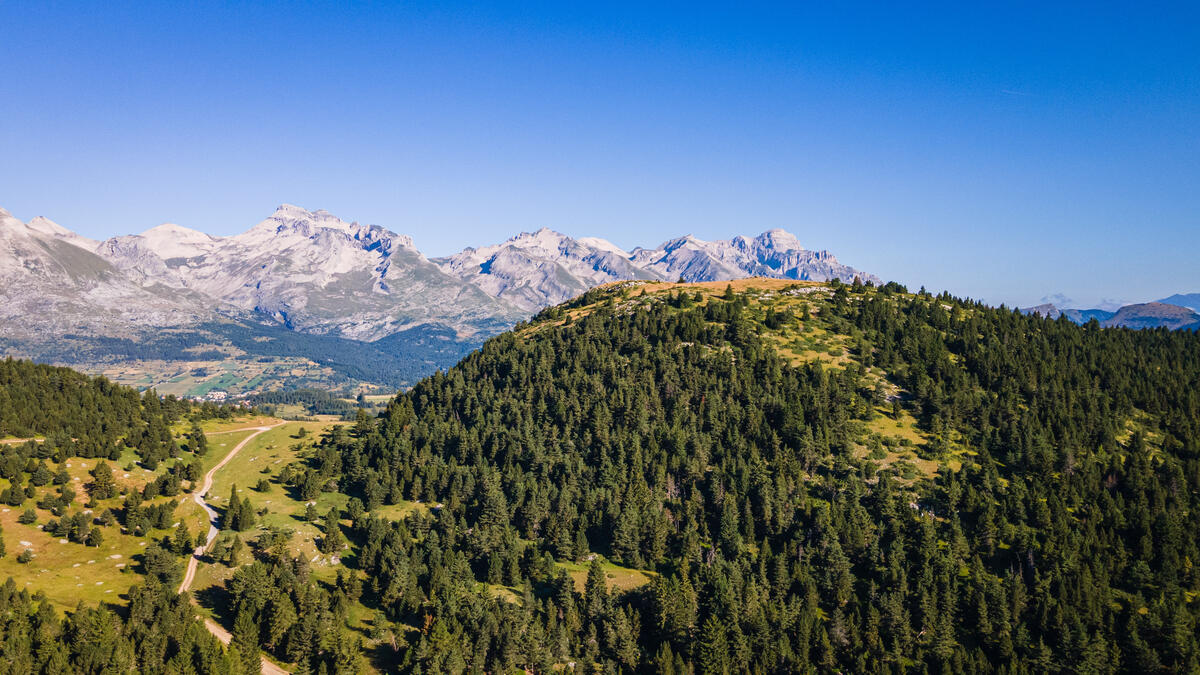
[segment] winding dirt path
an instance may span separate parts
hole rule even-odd
[[[178,589],[179,594],[189,590],[194,580],[200,558],[205,555],[215,540],[219,532],[217,525],[218,513],[204,501],[204,497],[211,488],[216,473],[235,457],[237,453],[253,439],[264,432],[282,425],[282,421],[272,425],[233,430],[241,432],[252,428],[255,432],[249,435],[228,452],[226,456],[206,473],[202,486],[193,493],[193,500],[207,512],[210,526],[204,544],[196,548],[193,555],[189,560],[184,577]],[[231,640],[231,634],[213,620],[205,619],[205,627],[224,644],[228,645]],[[262,667],[261,672],[265,675],[289,675],[287,671],[262,656]]]

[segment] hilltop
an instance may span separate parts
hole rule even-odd
[[[1186,526],[1200,493],[1194,384],[1200,373],[1200,337],[1188,332],[1100,331],[889,285],[799,283],[752,279],[732,284],[619,283],[594,289],[491,340],[447,372],[427,379],[396,399],[378,421],[360,420],[355,432],[323,442],[317,471],[365,509],[350,527],[350,538],[363,546],[354,563],[369,579],[362,601],[399,622],[410,646],[378,653],[387,670],[455,673],[468,668],[553,670],[573,661],[613,670],[798,672],[810,669],[873,672],[920,668],[990,672],[1046,669],[1073,662],[1133,671],[1192,668],[1200,658],[1192,636],[1200,578],[1187,562],[1200,553]],[[372,514],[406,500],[438,506],[399,523]]]

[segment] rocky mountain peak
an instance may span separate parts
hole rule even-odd
[[[278,250],[299,245],[306,246],[310,244],[309,240],[321,242],[322,246],[338,246],[357,242],[361,248],[390,250],[395,247],[416,249],[411,236],[398,234],[377,225],[361,225],[357,221],[347,222],[323,209],[312,211],[291,204],[283,204],[270,216],[247,231],[234,237],[239,243],[255,248],[265,247]]]
[[[665,279],[681,278],[687,281],[711,281],[759,276],[803,280],[825,281],[837,278],[848,280],[856,277],[878,283],[878,277],[864,273],[841,263],[826,251],[810,251],[803,248],[795,235],[780,229],[773,229],[752,238],[738,237],[729,240],[705,241],[690,235],[670,240],[655,249],[635,249],[630,257],[633,262]]]
[[[800,251],[805,250],[797,237],[793,234],[781,228],[775,228],[766,231],[753,239],[754,243],[765,248],[773,250],[794,251]]]
[[[190,258],[206,254],[219,243],[219,239],[202,232],[171,223],[165,223],[149,229],[135,236],[139,239],[138,243],[165,260],[175,258]]]
[[[78,234],[43,216],[38,216],[28,222],[27,226],[30,230],[68,242],[74,245],[86,248],[93,248],[98,242]]]
[[[1044,303],[1039,305],[1021,309],[1020,311],[1025,314],[1042,316],[1044,318],[1057,319],[1062,312],[1057,306],[1051,303]]]

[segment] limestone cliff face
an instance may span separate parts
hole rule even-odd
[[[173,326],[197,322],[209,313],[208,307],[192,298],[183,303],[173,294],[144,286],[92,250],[98,243],[75,234],[41,217],[24,224],[0,208],[0,333],[6,337],[42,337],[75,332],[95,332],[110,335],[128,335],[137,326]]]
[[[502,298],[530,311],[567,300],[587,289],[608,282],[633,279],[703,281],[731,280],[756,276],[802,280],[825,281],[838,278],[849,281],[855,278],[880,283],[879,278],[842,264],[828,251],[806,251],[794,236],[782,230],[771,230],[752,239],[737,237],[731,240],[708,242],[688,236],[668,241],[654,249],[636,249],[629,253],[604,240],[595,238],[575,239],[544,228],[534,233],[523,233],[503,243],[482,248],[469,248],[453,256],[434,260],[445,271],[475,285],[494,297]]]

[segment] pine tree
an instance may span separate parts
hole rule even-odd
[[[172,548],[178,555],[185,556],[192,554],[194,545],[194,541],[186,525],[182,523],[175,529],[172,539]]]
[[[584,600],[585,613],[588,620],[597,621],[606,616],[609,598],[608,596],[607,581],[604,570],[599,558],[594,558],[590,564],[585,585]]]
[[[286,595],[281,595],[271,602],[269,618],[267,622],[268,638],[267,647],[273,651],[290,628],[295,624],[298,618],[294,604]]]
[[[697,660],[700,673],[704,675],[723,675],[730,672],[730,649],[726,636],[726,629],[720,620],[715,616],[710,616],[704,623],[700,634],[697,649]]]
[[[259,650],[259,629],[249,609],[244,607],[237,612],[232,635],[231,646],[237,649],[241,667],[244,673],[256,673],[261,671],[261,658]]]
[[[241,513],[242,501],[237,497],[238,492],[236,482],[231,489],[231,495],[228,501],[226,510],[221,521],[223,530],[235,530],[239,531],[243,529],[238,526],[241,521]]]
[[[257,516],[250,501],[249,497],[245,497],[242,502],[238,512],[239,518],[238,522],[234,527],[239,531],[245,531],[254,528]]]
[[[102,500],[111,498],[117,495],[117,489],[111,468],[106,462],[100,460],[90,472],[93,480],[89,487],[89,492],[93,500]]]
[[[197,423],[193,423],[189,431],[187,438],[188,449],[197,456],[202,456],[206,454],[208,450],[207,438],[201,427]]]
[[[345,539],[341,531],[340,525],[335,521],[326,522],[325,528],[320,547],[320,551],[327,555],[332,555],[342,550],[345,544]]]
[[[239,566],[242,561],[245,545],[240,537],[234,536],[228,548],[228,553],[227,564],[232,567]]]

